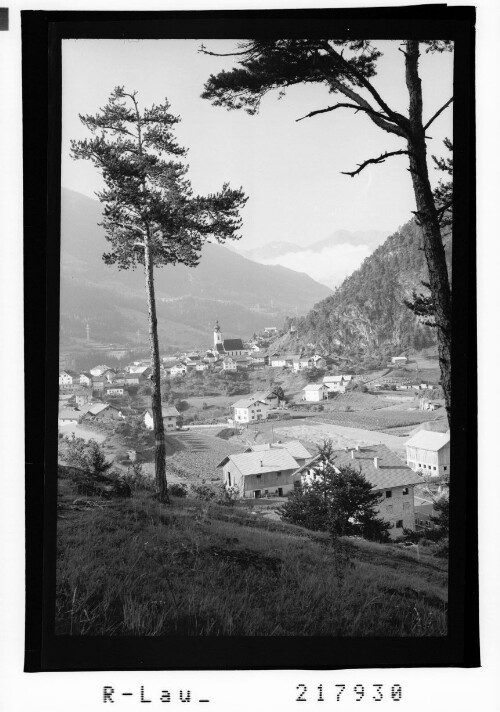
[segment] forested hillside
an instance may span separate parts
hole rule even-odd
[[[421,323],[404,303],[404,298],[411,298],[413,290],[428,294],[422,283],[428,280],[428,272],[422,245],[422,233],[415,221],[411,220],[392,235],[363,262],[362,266],[343,282],[332,295],[315,305],[307,315],[295,322],[296,332],[292,338],[298,346],[306,347],[312,345],[325,352],[350,357],[358,361],[365,359],[382,359],[406,349],[418,350],[435,344],[436,339],[434,329]],[[449,271],[451,268],[451,240],[449,236],[445,239]]]

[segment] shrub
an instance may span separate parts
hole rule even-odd
[[[153,479],[144,474],[142,464],[136,462],[129,466],[127,473],[123,477],[123,479],[128,485],[132,491],[155,491],[155,484]]]
[[[193,483],[190,487],[192,493],[195,498],[204,501],[211,501],[215,499],[217,495],[217,490],[207,484],[203,483],[195,486]]]
[[[185,498],[187,495],[187,486],[183,483],[174,483],[168,486],[168,494],[174,497],[181,498]]]

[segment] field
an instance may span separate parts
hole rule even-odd
[[[328,413],[322,413],[313,419],[319,421],[369,430],[383,431],[389,429],[404,426],[414,426],[424,422],[444,419],[442,413],[436,412],[423,411],[417,410],[411,411],[387,409],[380,409],[371,411],[345,412],[340,411]]]
[[[56,635],[84,635],[307,636],[444,636],[447,631],[447,579],[446,562],[432,554],[432,547],[421,546],[419,562],[414,553],[393,545],[378,545],[354,539],[345,540],[343,548],[332,547],[327,536],[268,519],[247,507],[211,505],[191,499],[177,500],[171,506],[160,505],[142,492],[127,500],[76,499],[70,480],[63,476],[59,479]]]

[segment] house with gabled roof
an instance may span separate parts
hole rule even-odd
[[[406,443],[406,459],[408,466],[414,470],[433,477],[450,476],[450,433],[449,429],[446,433],[428,430],[420,430],[409,439]]]
[[[260,391],[253,393],[251,397],[259,400],[263,401],[268,404],[270,408],[277,408],[279,405],[279,400],[277,395],[271,390],[267,390],[265,391]]]
[[[389,533],[392,538],[403,535],[403,529],[415,529],[414,487],[424,482],[422,478],[410,468],[393,452],[385,445],[379,444],[332,451],[330,463],[337,472],[342,467],[350,467],[361,472],[371,485],[374,491],[380,493],[381,499],[378,509],[379,516],[385,521],[391,524]],[[295,472],[294,479],[298,486],[303,486],[321,477],[322,462],[319,454],[311,462],[307,463]]]
[[[90,374],[94,377],[99,377],[103,375],[106,371],[112,370],[109,366],[105,365],[99,365],[90,369]]]
[[[232,405],[233,413],[233,419],[236,424],[241,423],[249,423],[267,419],[269,410],[269,406],[267,402],[253,397],[241,399]]]
[[[66,369],[59,372],[59,385],[62,389],[66,388],[70,388],[74,384],[79,383],[79,379],[78,374],[73,371],[69,369]]]
[[[269,449],[229,455],[220,462],[218,466],[223,469],[223,482],[228,487],[237,487],[241,498],[258,498],[268,496],[284,496],[294,488],[293,475],[298,465],[296,459],[284,448],[269,448]]]
[[[303,393],[303,400],[310,402],[320,402],[328,399],[328,393],[329,391],[326,385],[322,383],[313,383],[307,385],[302,389]]]
[[[108,403],[88,403],[81,408],[81,420],[93,420],[102,421],[122,419],[124,417],[120,409]]]
[[[180,415],[178,411],[175,407],[162,405],[162,416],[165,430],[175,430],[176,428],[177,419]],[[154,426],[152,408],[147,408],[144,414],[144,423],[147,429],[152,430]]]
[[[299,467],[303,466],[306,462],[310,462],[313,458],[313,456],[305,446],[298,440],[292,440],[294,441],[283,442],[263,443],[255,444],[246,449],[245,452],[263,452],[273,449],[284,449],[288,451],[296,461]]]

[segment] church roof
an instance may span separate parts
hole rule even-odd
[[[223,346],[226,351],[239,350],[244,350],[243,342],[240,337],[235,339],[227,339],[223,341]]]

